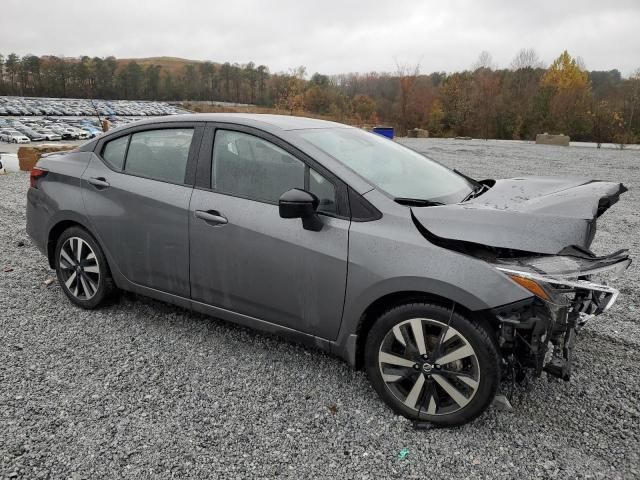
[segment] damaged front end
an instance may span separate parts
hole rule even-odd
[[[521,177],[509,179],[480,181],[486,188],[462,203],[411,209],[411,215],[415,226],[428,241],[438,246],[486,261],[533,295],[528,299],[493,309],[490,316],[497,321],[498,334],[504,365],[514,380],[523,380],[530,368],[539,376],[544,370],[550,375],[568,380],[571,374],[572,352],[576,334],[589,319],[608,310],[618,297],[618,291],[609,284],[632,263],[625,249],[599,258],[588,250],[595,236],[597,219],[614,204],[627,189],[624,184],[569,177]]]
[[[494,259],[493,263],[495,267],[534,295],[531,300],[494,309],[492,313],[499,322],[499,341],[507,366],[519,380],[524,378],[527,369],[533,369],[537,377],[544,371],[552,376],[569,380],[571,374],[572,352],[576,334],[588,320],[610,308],[620,292],[608,284],[623,273],[632,263],[625,249],[603,257],[597,257],[587,250],[576,247],[568,247],[556,255],[536,255]],[[549,346],[553,346],[551,354],[547,355]]]

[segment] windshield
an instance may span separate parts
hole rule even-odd
[[[384,137],[353,128],[337,128],[333,129],[315,129],[299,130],[298,134],[304,139],[353,170],[372,184],[396,198],[412,199],[443,203],[457,203],[472,191],[472,187],[466,179],[436,162],[412,150]]]

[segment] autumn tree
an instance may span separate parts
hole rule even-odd
[[[551,65],[542,79],[542,86],[550,89],[551,93],[550,105],[549,109],[551,116],[549,120],[550,127],[558,133],[573,133],[579,137],[586,133],[586,114],[590,97],[590,85],[588,74],[580,66],[578,61],[570,56],[566,49]]]
[[[376,103],[369,95],[363,94],[356,94],[350,103],[359,122],[368,123],[377,123],[377,120],[375,116],[376,108]]]
[[[470,100],[471,104],[471,114],[473,118],[473,132],[486,139],[494,136],[497,128],[497,118],[498,98],[500,91],[500,80],[498,75],[493,71],[494,65],[491,55],[487,51],[483,51],[474,65],[475,70],[473,76],[471,84]]]
[[[414,86],[419,73],[420,68],[420,64],[412,65],[406,64],[402,65],[396,62],[396,73],[398,77],[398,83],[399,89],[398,93],[399,115],[400,134],[405,134],[409,127],[408,111]]]
[[[635,71],[635,72],[627,81],[625,91],[626,91],[625,106],[625,117],[628,123],[631,127],[635,127],[635,131],[640,134],[640,68]]]
[[[257,85],[258,93],[257,104],[265,104],[267,100],[266,90],[267,88],[267,78],[269,74],[268,68],[264,65],[259,65],[256,70],[257,72]]]
[[[440,89],[440,96],[442,103],[442,107],[444,114],[443,122],[444,128],[457,135],[469,135],[471,128],[470,120],[472,112],[472,84],[473,78],[471,72],[463,72],[461,73],[455,73],[449,76]]]
[[[444,113],[440,99],[435,99],[431,107],[428,117],[428,122],[427,127],[429,131],[430,136],[438,136],[442,135],[443,131],[443,125]]]
[[[524,48],[519,51],[511,62],[510,67],[512,71],[516,71],[526,69],[536,69],[543,68],[543,63],[540,59],[536,51],[532,48]]]
[[[161,66],[153,65],[153,64],[147,66],[144,70],[145,85],[144,92],[146,98],[155,99],[159,99],[160,86],[161,78],[160,74],[161,70]]]
[[[223,82],[224,88],[223,94],[222,98],[226,101],[231,101],[231,72],[232,68],[230,62],[226,62],[220,66],[220,74]]]
[[[10,90],[14,94],[18,92],[18,89],[16,89],[16,82],[20,69],[20,60],[19,56],[14,53],[10,53],[7,57],[5,61],[5,67],[8,73],[9,78]]]
[[[537,54],[534,49],[521,49],[512,61],[509,70],[501,71],[500,103],[498,107],[496,136],[500,138],[517,139],[533,138],[542,126],[542,118],[547,118],[548,102],[543,101],[546,97],[540,95],[541,79],[545,72]]]
[[[200,78],[200,84],[201,98],[208,100],[213,100],[214,98],[216,78],[216,70],[212,62],[206,61],[201,63],[198,67]]]
[[[612,121],[614,118],[614,113],[606,100],[602,100],[594,103],[592,107],[587,113],[590,121],[592,138],[597,144],[597,148],[601,148],[601,143],[611,141],[613,136],[613,126]]]
[[[304,93],[304,109],[310,112],[325,115],[330,113],[333,101],[333,92],[327,88],[316,84],[310,86]]]
[[[487,69],[480,69],[474,76],[472,84],[471,100],[472,104],[472,113],[475,120],[475,131],[481,136],[486,139],[495,137],[497,127],[500,87],[500,79],[497,73]]]
[[[258,76],[255,66],[254,62],[250,62],[245,65],[244,70],[245,77],[248,85],[249,95],[248,103],[254,104],[256,101],[257,88]]]
[[[5,88],[4,75],[4,55],[0,54],[0,95],[4,95],[6,92]]]
[[[306,69],[303,65],[290,70],[288,74],[279,75],[279,84],[277,96],[277,100],[275,105],[276,109],[284,110],[291,114],[302,109],[304,105],[304,78],[306,74]]]
[[[479,55],[477,59],[472,68],[475,71],[484,69],[487,70],[493,70],[495,67],[491,54],[487,51],[482,51]]]

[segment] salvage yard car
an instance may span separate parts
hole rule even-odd
[[[385,138],[336,123],[289,116],[237,114],[202,114],[167,117],[124,125],[69,152],[44,156],[32,171],[27,210],[27,231],[55,269],[62,290],[73,303],[88,310],[99,306],[120,288],[248,326],[287,336],[341,356],[356,368],[364,368],[376,392],[394,411],[409,418],[444,425],[460,425],[477,417],[490,405],[503,379],[546,374],[569,379],[576,332],[592,317],[609,310],[619,292],[607,283],[625,270],[631,262],[625,250],[600,257],[588,250],[596,232],[596,221],[626,190],[622,184],[577,178],[524,177],[476,181]]]
[[[0,131],[0,141],[17,144],[30,143],[30,139],[25,135],[21,133],[14,129],[5,129]]]

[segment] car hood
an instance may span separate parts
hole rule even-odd
[[[463,203],[429,207],[415,207],[411,209],[414,219],[433,239],[442,241],[451,240],[544,254],[557,254],[565,248],[573,245],[588,249],[595,233],[595,219],[615,203],[627,189],[620,183],[598,181],[580,178],[554,177],[519,177],[510,179],[497,180],[491,189],[478,197]]]

